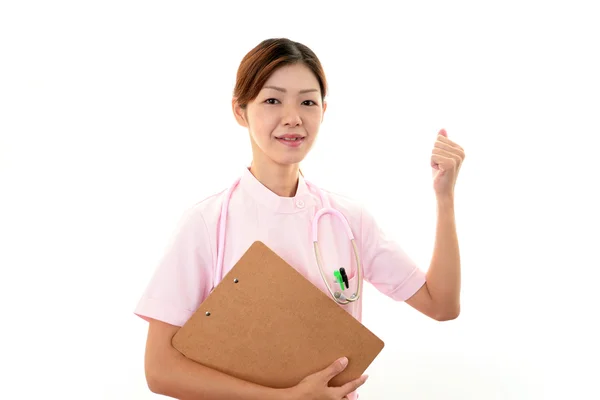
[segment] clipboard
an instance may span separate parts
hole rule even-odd
[[[345,370],[330,381],[330,385],[339,386],[360,377],[384,347],[384,342],[335,302],[260,241],[255,241],[184,325],[177,332],[172,339],[172,345],[186,357],[203,365],[241,379],[272,388],[288,388],[294,386],[307,376],[325,368],[339,358],[345,356],[350,360]]]

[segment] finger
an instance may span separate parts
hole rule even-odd
[[[450,153],[458,155],[461,159],[464,159],[465,155],[464,150],[462,150],[462,148],[457,147],[447,143],[440,141],[436,141],[434,145],[434,148],[436,148],[448,151]]]
[[[438,133],[438,135],[440,135],[445,137],[449,136],[448,135],[446,130],[442,128]]]
[[[460,150],[464,151],[464,149],[459,145],[455,142],[449,139],[448,138],[447,136],[439,135],[438,134],[436,142],[440,142],[445,143]]]
[[[340,391],[340,396],[346,396],[351,393],[355,391],[361,386],[365,383],[368,378],[368,375],[363,375],[361,377],[349,382],[338,388],[336,388]]]
[[[324,375],[327,382],[328,382],[334,377],[340,373],[345,369],[348,364],[348,359],[345,357],[343,357],[337,360],[324,370],[323,371],[323,375]]]
[[[456,161],[452,158],[436,154],[432,154],[431,161],[432,167],[436,167],[437,166],[439,170],[445,171],[450,169],[456,166]]]
[[[454,153],[444,150],[437,148],[432,149],[432,154],[442,156],[446,158],[450,158],[454,160],[456,165],[460,164],[462,160],[460,156]]]

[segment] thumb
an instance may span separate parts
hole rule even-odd
[[[340,373],[346,368],[348,364],[348,359],[345,357],[343,357],[337,360],[323,371],[325,377],[327,381],[331,380],[334,377]]]
[[[446,130],[442,128],[438,133],[438,135],[441,135],[445,137],[448,137],[447,131]]]

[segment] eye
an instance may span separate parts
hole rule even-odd
[[[265,103],[270,104],[276,104],[277,101],[278,103],[278,100],[273,98],[270,98],[266,100]]]
[[[311,100],[307,100],[303,102],[304,105],[311,106],[317,105],[317,103]],[[311,104],[305,104],[307,103],[313,103]]]

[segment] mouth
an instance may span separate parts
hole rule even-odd
[[[300,135],[282,135],[284,136],[276,137],[276,140],[285,145],[292,147],[296,147],[301,145],[305,139],[305,137]]]

